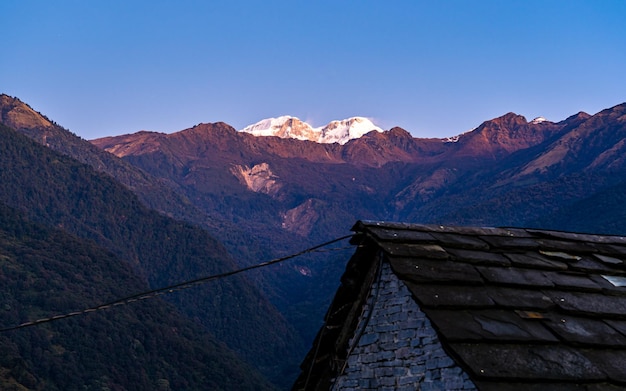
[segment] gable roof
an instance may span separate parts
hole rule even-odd
[[[302,374],[293,387],[297,390],[327,390],[345,363],[349,340],[354,334],[368,288],[375,279],[378,255],[391,266],[392,271],[409,289],[414,299],[433,325],[446,352],[466,372],[479,390],[557,390],[626,389],[626,238],[531,229],[454,227],[361,221],[352,228],[357,233],[352,243],[360,245],[348,264],[341,284],[312,349],[302,365]]]

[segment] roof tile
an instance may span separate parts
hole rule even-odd
[[[596,293],[585,293],[558,291],[543,291],[546,295],[551,297],[558,307],[569,313],[593,316],[598,315],[619,318],[626,318],[626,297],[620,296],[609,296]]]
[[[607,374],[609,379],[613,380],[620,383],[626,383],[626,350],[596,349],[584,352],[585,356],[592,360]]]
[[[542,271],[535,271],[527,269],[508,267],[497,267],[477,266],[477,269],[484,278],[490,282],[499,284],[542,287],[550,287],[555,285]]]
[[[556,345],[508,344],[451,343],[450,347],[470,368],[477,378],[500,379],[523,379],[527,381],[574,381],[582,379],[596,381],[601,381],[607,378],[606,374],[588,358],[580,352],[572,348]]]
[[[597,247],[601,247],[602,251],[598,251],[604,254],[613,255],[619,256],[623,258],[626,257],[626,246],[622,246],[612,245],[608,244],[610,245],[602,245],[604,246],[597,245]]]
[[[539,244],[536,239],[529,237],[513,237],[491,236],[481,236],[480,238],[488,243],[491,247],[495,248],[504,249],[528,249],[530,250],[539,248]]]
[[[617,286],[613,284],[607,280],[608,275],[589,275],[589,278],[593,280],[597,285],[601,287],[604,294],[611,295],[615,295],[619,296],[622,295],[626,295],[626,287]]]
[[[564,272],[545,272],[544,275],[548,277],[554,284],[558,288],[569,289],[581,291],[601,291],[602,287],[596,283],[584,274],[571,272],[568,273]]]
[[[594,256],[602,262],[606,264],[613,265],[624,265],[624,260],[613,257],[606,255],[598,254],[594,254]]]
[[[421,257],[437,259],[444,259],[449,258],[449,254],[440,246],[436,244],[411,244],[389,243],[382,243],[381,246],[385,252],[393,256],[416,257]]]
[[[552,249],[560,251],[570,252],[575,253],[592,253],[597,251],[596,247],[585,242],[573,241],[558,240],[548,239],[536,239],[542,249]]]
[[[395,273],[404,279],[417,282],[445,282],[449,283],[458,282],[462,282],[466,284],[482,284],[483,280],[480,275],[472,265],[457,262],[453,263],[435,260],[430,260],[418,258],[410,258],[390,257],[390,263]]]
[[[550,270],[567,270],[567,264],[563,262],[556,260],[550,259],[538,253],[534,252],[527,252],[525,253],[506,253],[505,256],[511,260],[512,264],[516,266],[534,268]]]
[[[612,274],[621,272],[621,270],[614,265],[608,264],[603,263],[599,261],[594,257],[589,256],[585,255],[586,256],[582,256],[580,260],[570,263],[570,269],[572,270],[584,272],[589,273],[605,273]]]
[[[420,305],[427,307],[487,307],[494,306],[495,302],[488,294],[487,290],[481,286],[453,286],[416,284],[410,281],[405,281],[406,285],[417,299]]]
[[[543,311],[555,307],[555,304],[550,296],[548,296],[539,290],[532,289],[524,289],[509,287],[487,287],[486,290],[490,298],[499,306],[516,309],[525,310],[530,310]]]
[[[604,322],[611,326],[611,327],[619,332],[623,335],[626,336],[626,320],[609,320],[605,319]]]
[[[590,318],[586,318],[567,316],[562,315],[545,322],[545,325],[555,332],[562,340],[571,343],[577,343],[589,345],[598,345],[626,347],[626,338],[613,328],[603,321]]]
[[[574,233],[558,231],[554,231],[531,229],[526,229],[526,231],[540,237],[545,237],[563,239],[570,241],[578,241],[588,243],[604,243],[626,245],[626,237],[606,235],[597,235],[578,233]]]
[[[436,241],[433,236],[428,233],[419,231],[408,230],[398,229],[389,229],[376,227],[371,229],[371,231],[375,237],[382,241],[399,242],[405,243],[426,242],[434,243]]]
[[[429,309],[425,312],[428,316],[447,337],[451,341],[486,340],[484,341],[504,340],[508,343],[514,342],[529,341],[541,343],[558,341],[552,333],[539,322],[522,318],[512,310],[449,310]]]
[[[462,262],[466,262],[478,265],[491,265],[508,266],[512,263],[504,255],[497,253],[463,249],[448,248],[447,251],[456,260]]]
[[[486,242],[476,237],[452,233],[446,233],[432,232],[431,235],[444,246],[448,246],[457,248],[461,248],[479,250],[488,250],[489,246]]]

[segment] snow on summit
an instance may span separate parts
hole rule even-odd
[[[331,122],[320,130],[320,137],[318,142],[325,143],[332,143],[336,142],[340,144],[344,144],[351,139],[359,138],[365,134],[373,130],[380,132],[384,131],[372,123],[369,119],[361,117],[354,117],[344,120]]]
[[[373,124],[369,119],[362,117],[354,117],[338,121],[333,121],[324,126],[315,128],[295,117],[287,116],[281,116],[277,118],[268,118],[246,127],[240,131],[249,133],[258,136],[275,136],[283,138],[292,138],[313,141],[320,143],[335,143],[344,144],[353,139],[358,138],[369,132],[374,130],[380,132],[384,131],[381,128]]]

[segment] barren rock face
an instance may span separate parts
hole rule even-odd
[[[10,97],[6,95],[0,95],[1,121],[6,125],[15,129],[26,129],[38,127],[50,127],[54,125],[46,118],[32,109],[32,108],[15,98]]]
[[[242,184],[252,191],[271,195],[275,194],[281,188],[281,184],[277,182],[278,177],[272,173],[268,163],[261,163],[251,167],[238,165],[231,168],[231,172],[240,180]]]
[[[303,203],[294,208],[289,210],[284,214],[282,226],[284,229],[302,236],[306,236],[308,235],[319,218],[319,214],[314,207],[314,203],[312,199],[308,199]]]

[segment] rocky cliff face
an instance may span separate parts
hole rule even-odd
[[[267,163],[260,163],[252,167],[237,165],[231,168],[231,172],[250,190],[254,192],[260,192],[266,194],[274,194],[279,190],[281,186],[276,175],[272,173],[271,169]]]

